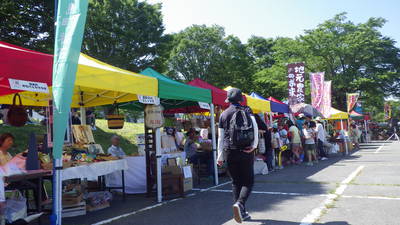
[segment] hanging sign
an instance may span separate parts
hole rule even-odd
[[[210,110],[211,109],[209,104],[204,102],[198,102],[200,108],[203,109]]]
[[[16,90],[28,91],[35,92],[45,93],[49,93],[49,91],[48,87],[46,83],[29,81],[12,79],[10,78],[9,80],[10,88]]]
[[[159,105],[160,103],[160,98],[159,98],[155,96],[149,96],[137,95],[140,103],[145,104]]]
[[[163,108],[161,105],[146,105],[145,110],[145,126],[153,129],[162,127],[164,123]]]
[[[305,71],[305,67],[304,63],[300,62],[301,63],[295,63],[289,64],[287,65],[288,79],[288,99],[289,105],[294,105],[300,103],[304,103],[305,101],[305,83],[304,85],[305,77],[304,78]]]

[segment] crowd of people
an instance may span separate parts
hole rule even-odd
[[[300,164],[304,162],[309,166],[316,164],[321,160],[327,160],[329,155],[334,147],[341,149],[345,149],[346,142],[351,142],[355,149],[359,149],[359,143],[362,133],[358,124],[352,122],[349,134],[343,129],[339,129],[335,130],[330,122],[322,120],[319,116],[313,119],[310,115],[299,114],[295,119],[295,123],[289,119],[280,119],[275,121],[270,129],[263,120],[257,115],[255,115],[259,130],[261,140],[266,142],[259,149],[259,154],[263,156],[270,172],[284,167],[281,165]],[[278,157],[279,153],[283,156]]]

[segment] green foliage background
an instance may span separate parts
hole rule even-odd
[[[147,67],[151,67],[180,81],[186,82],[196,78],[200,78],[216,86],[223,88],[229,85],[241,88],[246,92],[254,91],[266,97],[271,96],[283,100],[287,98],[286,64],[296,62],[305,62],[307,74],[311,72],[325,71],[326,80],[333,80],[333,106],[342,110],[346,108],[345,94],[349,92],[359,92],[364,105],[364,111],[373,113],[378,119],[383,110],[385,98],[400,98],[400,51],[393,39],[381,33],[381,29],[387,21],[383,18],[370,18],[365,22],[357,24],[348,19],[346,13],[341,13],[294,38],[279,37],[273,38],[253,36],[244,43],[236,36],[226,34],[224,28],[218,25],[192,25],[178,33],[166,34],[161,11],[162,4],[151,4],[145,1],[133,0],[90,0],[82,51],[91,56],[118,67],[138,72]],[[0,6],[0,40],[42,52],[52,53],[54,38],[54,1],[14,0],[2,0]],[[309,97],[309,81],[307,76],[306,91]],[[306,100],[310,103],[310,97]]]

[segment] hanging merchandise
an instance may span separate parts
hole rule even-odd
[[[21,127],[25,125],[28,119],[28,115],[26,111],[26,108],[22,105],[22,101],[20,96],[18,93],[14,95],[13,100],[13,104],[11,105],[7,114],[7,120],[10,125],[17,127]],[[17,97],[19,101],[19,105],[16,104],[16,103]]]
[[[122,129],[124,125],[124,119],[125,119],[124,115],[119,114],[119,110],[118,106],[116,106],[110,111],[113,113],[108,114],[106,117],[109,129]]]

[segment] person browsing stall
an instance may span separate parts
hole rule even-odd
[[[305,152],[306,152],[308,157],[308,161],[307,165],[309,166],[313,166],[313,158],[314,158],[316,163],[318,162],[316,154],[315,143],[315,132],[310,122],[305,122],[303,125],[303,132],[305,140]]]
[[[289,131],[291,139],[290,144],[291,142],[291,147],[293,154],[295,158],[295,162],[296,164],[300,164],[302,161],[300,156],[301,152],[301,140],[300,133],[299,129],[295,126],[291,120],[289,120],[288,119],[287,124],[289,127]]]
[[[112,156],[121,158],[126,156],[126,154],[123,150],[119,145],[120,145],[120,137],[116,135],[113,135],[111,139],[111,144],[113,144],[109,147],[107,152],[112,155]]]
[[[219,166],[222,166],[225,160],[227,163],[227,168],[232,180],[232,188],[234,204],[233,205],[233,213],[235,221],[239,223],[250,218],[250,216],[246,211],[245,204],[252,190],[254,182],[254,151],[258,145],[258,127],[253,114],[250,108],[240,105],[243,100],[241,89],[233,88],[227,92],[227,97],[226,102],[230,102],[230,106],[221,114],[219,121],[219,127],[218,131],[219,135],[218,144],[218,158],[217,162]]]

